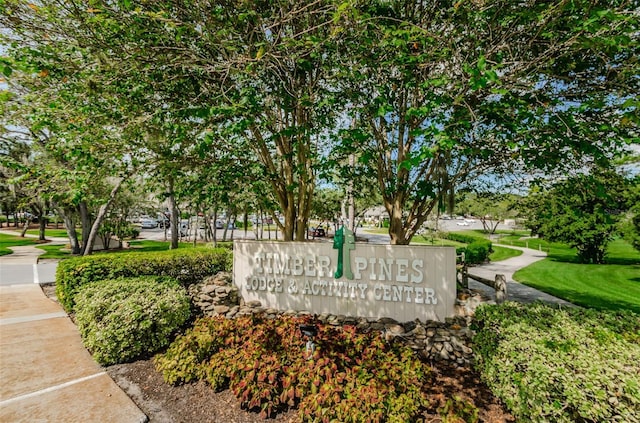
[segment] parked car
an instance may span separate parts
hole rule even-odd
[[[458,226],[469,226],[469,223],[466,221],[460,221],[456,223]]]
[[[320,227],[316,227],[318,228],[312,228],[310,232],[312,233],[313,237],[325,237],[326,235],[326,233],[324,229]]]
[[[142,229],[148,229],[157,228],[158,226],[158,221],[155,219],[148,217],[144,217],[140,219],[140,224]]]

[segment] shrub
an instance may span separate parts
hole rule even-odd
[[[58,264],[56,275],[56,293],[59,300],[67,312],[72,312],[74,307],[74,295],[82,285],[105,279],[111,279],[149,275],[154,276],[167,276],[176,279],[185,287],[192,284],[200,282],[204,277],[231,269],[232,255],[228,249],[197,248],[197,249],[181,249],[158,252],[130,253],[108,253],[83,257],[78,257],[63,261]]]
[[[446,233],[443,237],[450,240],[467,244],[469,244],[465,247],[458,247],[455,254],[459,255],[464,252],[465,256],[465,261],[470,264],[482,263],[488,259],[489,255],[492,251],[492,243],[485,238],[469,234],[454,232]]]
[[[491,246],[490,242],[477,241],[470,244],[468,244],[465,250],[465,259],[467,263],[480,263],[484,262],[488,259],[490,252]]]
[[[528,306],[512,303],[506,303],[500,306],[482,306],[476,312],[476,362],[482,377],[493,391],[519,420],[538,422],[590,422],[613,421],[637,422],[640,415],[640,345],[638,334],[640,327],[640,316],[629,312],[595,311],[575,308],[558,310],[541,304]]]
[[[244,408],[260,411],[263,417],[271,416],[282,409],[299,407],[301,421],[379,422],[386,421],[413,421],[427,404],[423,389],[427,370],[408,347],[389,347],[380,337],[372,334],[358,334],[353,327],[338,328],[319,325],[318,335],[314,339],[316,346],[312,359],[308,360],[303,340],[297,326],[309,320],[292,318],[267,319],[263,317],[252,316],[230,320],[222,318],[205,318],[198,320],[192,329],[172,343],[169,349],[155,358],[156,366],[169,384],[205,380],[215,389],[230,388]]]
[[[146,276],[142,277],[100,281],[82,287],[76,297],[76,320],[85,346],[92,354],[95,360],[101,364],[106,365],[127,362],[142,356],[156,352],[169,344],[171,335],[186,322],[190,315],[190,301],[185,289],[172,279]]]

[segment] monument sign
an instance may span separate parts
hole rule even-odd
[[[264,306],[284,310],[305,310],[309,312],[372,318],[390,317],[401,322],[413,320],[441,320],[453,316],[456,293],[456,255],[454,247],[407,246],[355,244],[352,232],[339,230],[333,244],[321,242],[284,242],[234,241],[234,281],[245,301],[259,300]]]

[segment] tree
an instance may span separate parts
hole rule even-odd
[[[566,243],[578,250],[578,259],[584,263],[604,263],[607,245],[615,232],[617,223],[629,207],[627,191],[629,184],[625,178],[612,170],[598,168],[587,174],[578,175],[556,183],[550,189],[531,194],[526,203],[528,210],[529,218],[527,225],[533,232],[548,240]]]
[[[501,192],[483,191],[476,191],[474,192],[466,193],[464,200],[457,204],[458,210],[463,210],[462,214],[477,217],[482,223],[484,232],[490,234],[494,234],[499,224],[507,218],[514,218],[517,214],[516,206],[520,197],[515,195]]]
[[[4,0],[0,23],[9,30],[1,34],[23,48],[11,50],[12,59],[28,63],[38,87],[55,106],[58,127],[45,126],[68,149],[99,161],[101,157],[91,153],[89,142],[101,141],[107,129],[117,134],[120,153],[132,146],[131,157],[149,152],[147,130],[159,133],[167,151],[205,131],[230,142],[234,150],[251,150],[285,218],[281,226],[286,240],[304,239],[317,177],[334,142],[339,143],[342,154],[354,154],[361,165],[369,167],[390,217],[391,242],[406,245],[434,209],[442,209],[469,180],[485,172],[563,171],[565,167],[609,160],[620,144],[637,136],[638,36],[637,1],[588,0],[516,3],[507,0],[419,2],[413,0],[335,1],[331,0],[215,1],[162,0],[153,2],[103,1],[28,2]],[[170,161],[164,169],[169,187],[180,172]],[[13,64],[1,62],[4,73],[11,74]],[[190,135],[174,143],[176,130]],[[328,139],[344,126],[347,135]]]
[[[620,231],[624,238],[636,249],[640,251],[640,177],[637,176],[631,180],[627,194],[627,201],[631,206],[623,218],[620,223]]]
[[[59,38],[83,49],[109,67],[110,82],[121,81],[133,91],[148,90],[163,100],[151,103],[180,111],[182,119],[192,122],[207,121],[213,131],[245,141],[236,148],[252,149],[261,164],[285,218],[282,228],[286,240],[303,239],[316,181],[316,170],[320,155],[318,147],[324,133],[332,129],[335,112],[332,104],[338,97],[329,80],[335,69],[331,64],[333,56],[327,46],[332,38],[335,7],[330,0],[230,2],[190,2],[178,0],[133,4],[93,1],[89,9],[81,1],[29,6],[16,1],[5,1],[8,14],[0,21],[13,28],[26,27],[33,31],[44,28]],[[40,33],[39,44],[52,35]]]
[[[637,137],[638,110],[634,98],[639,89],[637,57],[638,53],[638,16],[635,2],[617,1],[528,2],[527,6],[509,1],[453,2],[419,2],[408,0],[353,3],[343,12],[341,61],[345,90],[351,103],[350,116],[359,124],[347,142],[363,163],[370,164],[375,172],[385,207],[389,214],[391,243],[407,244],[434,208],[443,209],[456,190],[465,186],[466,181],[480,174],[541,169],[550,172],[606,159],[630,138]]]

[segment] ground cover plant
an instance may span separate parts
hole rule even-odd
[[[5,255],[11,254],[14,252],[7,247],[13,246],[17,246],[32,245],[37,244],[37,240],[28,238],[22,238],[18,236],[14,236],[0,233],[0,256]]]
[[[153,276],[168,276],[176,279],[184,286],[200,282],[204,277],[231,269],[231,250],[224,248],[196,248],[194,249],[182,249],[166,251],[130,254],[107,253],[89,256],[77,257],[62,261],[58,265],[56,273],[56,295],[67,312],[73,311],[75,300],[75,294],[82,285],[101,280],[148,275]]]
[[[502,399],[508,408],[518,420],[537,422],[599,422],[610,421],[639,422],[640,412],[640,315],[630,312],[608,312],[575,308],[556,309],[542,304],[528,306],[511,302],[498,306],[483,306],[477,310],[475,323],[476,366],[495,395]]]
[[[156,352],[169,344],[173,335],[190,317],[190,301],[186,291],[177,280],[161,277],[146,276],[142,277],[98,281],[83,286],[76,295],[75,318],[85,347],[90,351],[97,362],[103,365],[122,363]]]
[[[269,319],[256,315],[234,319],[206,318],[198,320],[190,330],[175,340],[165,353],[157,355],[155,359],[156,366],[168,383],[177,384],[205,380],[216,390],[230,388],[244,408],[257,411],[266,417],[291,408],[298,408],[300,420],[310,422],[413,421],[427,405],[424,389],[427,373],[426,368],[409,348],[387,345],[379,335],[356,333],[355,328],[319,325],[313,353],[308,351],[298,326],[310,320],[288,317]]]

